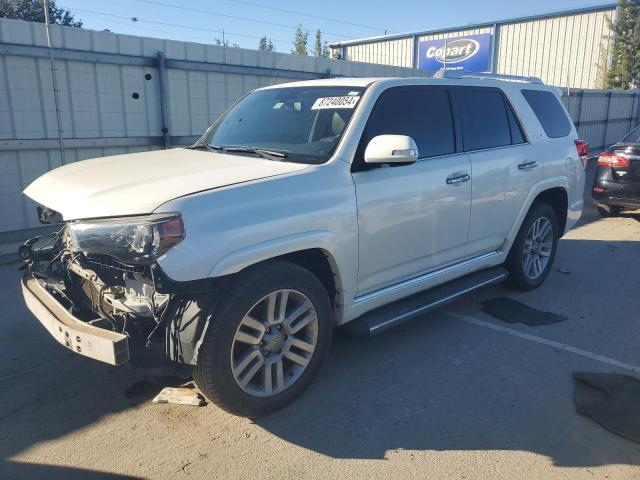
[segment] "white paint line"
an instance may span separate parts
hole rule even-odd
[[[445,310],[444,313],[450,316],[469,324],[489,329],[540,344],[548,346],[609,365],[631,371],[640,374],[640,366],[629,364],[601,355],[569,345],[559,342],[529,334],[470,316],[452,312]]]

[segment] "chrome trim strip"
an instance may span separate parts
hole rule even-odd
[[[422,306],[398,316],[385,321],[370,328],[370,334],[373,335],[376,331],[388,326],[401,322],[410,318],[415,315],[438,306],[446,303],[466,294],[483,287],[495,284],[503,280],[507,277],[507,273],[501,273],[495,277],[455,293],[431,303]]]
[[[447,273],[472,265],[477,262],[479,262],[501,254],[502,252],[498,251],[494,251],[449,266],[414,277],[375,291],[355,297],[354,302],[357,305],[375,298],[404,288],[438,276]]]

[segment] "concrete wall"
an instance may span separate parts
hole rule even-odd
[[[318,58],[116,34],[68,27],[51,26],[64,155],[59,148],[58,127],[52,71],[43,24],[0,19],[0,233],[38,226],[34,204],[21,194],[24,187],[43,173],[60,165],[89,158],[162,148],[166,141],[172,145],[187,144],[194,141],[228,106],[243,94],[258,87],[290,81],[338,76],[414,76],[422,74],[412,69]],[[163,52],[165,69],[162,73],[157,52]],[[163,122],[162,107],[163,97],[166,109]]]

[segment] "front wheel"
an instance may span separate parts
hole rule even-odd
[[[332,329],[332,318],[330,301],[323,285],[311,272],[297,265],[283,261],[273,261],[243,271],[212,312],[203,344],[200,350],[194,376],[197,385],[212,402],[233,414],[254,418],[284,407],[302,393],[318,371],[330,344]]]
[[[554,209],[546,204],[537,204],[527,215],[517,235],[506,262],[506,266],[509,271],[511,284],[521,290],[531,290],[542,284],[549,273],[555,257],[559,235],[558,221]]]

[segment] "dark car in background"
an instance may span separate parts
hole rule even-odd
[[[633,210],[640,209],[640,127],[637,127],[616,143],[601,153],[598,158],[597,169],[592,190],[592,197],[596,204],[601,215],[606,216],[614,216],[625,210]]]

